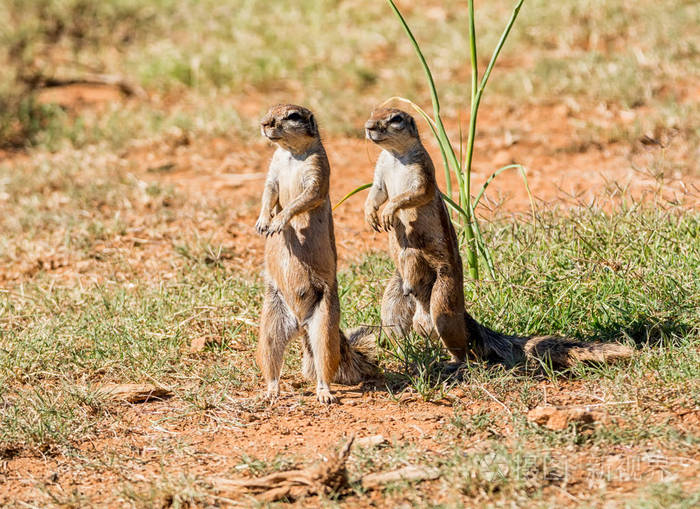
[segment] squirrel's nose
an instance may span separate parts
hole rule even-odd
[[[369,120],[365,123],[364,127],[365,129],[370,130],[374,130],[378,128],[378,122],[373,120]]]

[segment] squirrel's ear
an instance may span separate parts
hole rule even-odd
[[[418,135],[418,131],[415,119],[411,116],[410,115],[408,125],[409,123],[409,128],[412,134],[417,137]]]
[[[313,114],[311,114],[308,119],[309,125],[309,135],[313,137],[319,136],[318,135],[318,127]]]

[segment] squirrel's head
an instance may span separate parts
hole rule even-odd
[[[403,110],[392,108],[383,108],[373,111],[365,124],[366,137],[381,147],[387,149],[400,153],[414,146],[419,139],[417,127],[414,118]]]
[[[292,152],[305,152],[313,142],[319,138],[318,128],[312,112],[301,106],[289,104],[280,104],[272,107],[261,120],[261,133],[268,139],[283,148]]]

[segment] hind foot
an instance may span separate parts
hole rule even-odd
[[[330,389],[327,384],[323,383],[319,383],[317,387],[316,394],[317,392],[317,397],[320,403],[326,405],[338,402],[337,401],[337,398],[331,393]]]
[[[452,360],[444,364],[442,370],[446,375],[451,375],[459,373],[462,369],[466,367],[466,363],[461,361],[456,360]]]
[[[273,381],[268,383],[266,393],[264,399],[273,404],[279,397],[280,392],[279,387],[279,381]]]
[[[427,337],[434,338],[435,336],[435,329],[430,315],[422,305],[418,302],[413,318],[413,330],[419,334]]]

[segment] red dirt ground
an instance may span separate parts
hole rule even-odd
[[[82,444],[78,459],[55,455],[20,455],[0,462],[0,505],[17,499],[40,504],[48,499],[36,489],[40,484],[58,495],[77,490],[101,500],[114,500],[114,488],[127,480],[137,486],[154,477],[175,478],[181,474],[203,477],[237,475],[242,454],[268,459],[283,453],[306,465],[350,434],[365,436],[381,434],[391,441],[411,443],[439,456],[452,454],[438,433],[449,424],[455,401],[461,400],[468,416],[488,409],[501,415],[496,437],[490,431],[470,438],[469,450],[485,449],[494,439],[506,443],[511,425],[500,404],[487,397],[475,401],[459,390],[437,404],[408,399],[397,406],[385,393],[339,388],[341,404],[326,408],[316,404],[311,393],[289,395],[297,391],[286,385],[286,394],[275,408],[261,407],[250,393],[230,394],[230,406],[182,417],[185,403],[179,399],[138,405],[117,405],[110,409],[117,417],[98,440]],[[564,105],[514,108],[488,107],[481,116],[474,165],[476,190],[496,168],[516,161],[527,166],[529,184],[539,208],[587,206],[595,203],[607,209],[625,191],[629,196],[672,199],[682,196],[687,207],[698,208],[700,176],[693,168],[670,169],[663,176],[632,168],[661,158],[665,153],[660,145],[677,143],[670,133],[653,133],[641,140],[604,144],[583,140],[576,133],[576,126],[588,122],[603,128],[631,123],[646,113],[597,109],[584,114]],[[174,224],[172,229],[196,227],[245,257],[243,263],[250,271],[259,271],[264,241],[253,233],[258,201],[272,147],[262,141],[243,143],[232,138],[192,139],[182,134],[161,141],[132,147],[121,154],[144,180],[172,184],[187,197],[229,202],[232,216],[228,224]],[[334,203],[355,187],[370,181],[378,150],[363,140],[328,136],[325,143],[332,167],[331,197]],[[362,221],[363,194],[352,198],[335,212],[336,237],[342,267],[366,251],[385,249],[385,236],[370,231]],[[481,215],[529,213],[530,204],[521,178],[515,172],[502,174],[488,189],[489,207],[481,208]],[[537,390],[547,391],[550,404],[583,404],[598,403],[579,382],[565,381],[556,386],[542,381]],[[552,496],[565,505],[593,488],[583,473],[573,473],[569,486]],[[622,497],[626,491],[658,477],[664,467],[650,463],[641,479],[610,484]],[[678,428],[698,428],[700,419],[697,409],[673,409]],[[169,242],[140,244],[138,260],[152,259],[172,246]],[[74,101],[89,102],[113,99],[106,91],[71,91]],[[58,276],[84,272],[70,259],[47,269]],[[696,479],[700,473],[697,460],[673,471],[683,479]],[[576,463],[595,465],[611,460],[609,456],[571,454]],[[0,280],[19,282],[28,275],[5,266]],[[441,162],[435,144],[424,136],[438,168]],[[673,153],[676,160],[693,160],[682,146]],[[377,503],[375,494],[353,504],[367,506]],[[126,239],[113,239],[110,245],[135,246]],[[622,462],[630,452],[621,447],[615,458]],[[155,444],[173,452],[165,456],[151,445]],[[107,456],[115,458],[116,468],[103,463]],[[437,174],[444,190],[442,169]],[[296,374],[284,383],[296,383]],[[166,171],[147,171],[154,168],[170,168]],[[436,503],[445,494],[435,493]]]
[[[612,111],[600,108],[584,116],[563,105],[545,106],[514,109],[492,108],[481,115],[473,165],[473,189],[477,191],[495,170],[507,164],[520,163],[526,167],[528,182],[538,210],[595,205],[607,209],[618,203],[622,197],[673,200],[681,199],[691,209],[700,205],[700,173],[687,168],[672,166],[671,162],[692,160],[689,150],[679,144],[670,161],[662,145],[676,143],[672,133],[649,133],[648,137],[633,142],[602,144],[580,140],[575,131],[575,125],[589,122],[604,128],[632,122],[645,112]],[[241,230],[236,240],[239,249],[244,247],[255,265],[260,261],[264,242],[254,234],[257,201],[261,193],[269,158],[275,148],[263,141],[243,145],[233,140],[221,138],[207,141],[174,139],[168,148],[145,146],[127,155],[130,160],[143,161],[145,155],[149,168],[173,164],[172,171],[163,176],[148,175],[144,178],[168,182],[187,193],[224,199],[232,204],[256,204],[245,208],[238,207],[236,225]],[[324,142],[332,167],[331,198],[334,205],[352,189],[371,181],[378,148],[364,139],[327,137]],[[362,212],[366,191],[351,198],[334,211],[337,244],[341,266],[354,259],[359,252],[384,249],[385,239],[381,234],[372,232],[365,226]],[[515,213],[530,214],[530,201],[523,181],[517,170],[507,170],[490,184],[478,213],[484,217]],[[437,144],[424,132],[423,138],[434,160],[440,188],[445,189],[445,177]],[[643,169],[663,159],[671,169],[653,172]],[[448,123],[455,136],[457,131],[456,125]]]
[[[240,465],[244,456],[270,460],[281,454],[302,466],[317,461],[352,434],[359,438],[381,434],[391,443],[414,446],[434,458],[450,458],[455,438],[444,438],[441,433],[449,432],[454,405],[460,405],[466,418],[488,410],[500,416],[488,430],[466,437],[465,452],[478,453],[486,451],[495,444],[508,447],[512,424],[500,403],[485,396],[478,400],[464,388],[454,389],[448,398],[430,404],[413,397],[403,398],[399,404],[389,400],[383,392],[364,392],[361,387],[339,388],[340,404],[326,407],[315,402],[312,392],[297,393],[287,385],[286,394],[274,407],[263,406],[247,393],[230,395],[229,404],[208,412],[183,413],[183,402],[176,399],[135,405],[111,405],[109,412],[119,417],[103,432],[101,438],[84,443],[74,457],[21,455],[0,464],[0,478],[4,487],[0,492],[0,504],[16,500],[35,501],[46,500],[37,494],[37,485],[59,496],[74,492],[89,495],[93,500],[114,501],[115,487],[127,482],[138,488],[144,481],[162,478],[176,480],[184,475],[205,479],[250,475]],[[568,482],[564,490],[553,486],[544,490],[563,504],[570,504],[573,499],[601,487],[601,480],[591,473],[635,467],[631,478],[617,477],[607,481],[608,489],[623,498],[625,492],[639,487],[639,483],[659,482],[671,472],[682,479],[696,480],[700,470],[700,462],[690,450],[683,457],[659,450],[650,451],[648,460],[640,460],[639,452],[625,445],[602,451],[588,449],[577,452],[565,451],[560,461],[567,466]],[[599,403],[582,383],[571,381],[555,386],[543,380],[535,390],[545,394],[549,405],[582,405]],[[678,429],[698,428],[700,411],[685,412],[688,417],[675,421]],[[367,507],[376,505],[379,495],[371,492],[367,497],[346,499],[352,506]],[[450,502],[447,494],[434,491],[434,502]],[[653,422],[665,422],[662,415],[654,415]],[[616,425],[613,417],[606,425]],[[607,413],[609,408],[604,405],[600,409]]]

